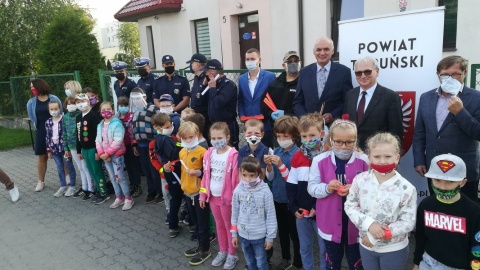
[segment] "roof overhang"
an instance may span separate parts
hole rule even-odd
[[[114,15],[114,18],[122,22],[137,22],[139,19],[160,14],[165,13],[177,12],[181,10],[181,6],[184,0],[131,0],[121,9]]]

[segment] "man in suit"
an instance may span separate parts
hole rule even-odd
[[[332,40],[326,37],[322,37],[315,42],[313,52],[317,60],[317,62],[307,66],[300,71],[295,98],[293,102],[294,111],[296,116],[300,117],[307,113],[320,112],[323,105],[324,107],[322,118],[324,119],[325,123],[330,124],[336,118],[340,118],[342,114],[344,104],[344,100],[346,92],[352,89],[351,70],[347,67],[338,63],[331,62],[331,58],[334,53],[334,45]]]
[[[379,74],[379,66],[377,60],[369,56],[360,58],[356,61],[354,67],[356,79],[360,86],[348,92],[345,99],[344,112],[349,115],[349,119],[353,121],[357,124],[358,140],[359,147],[364,151],[366,150],[366,142],[369,137],[378,132],[389,132],[398,137],[401,143],[403,136],[403,124],[402,126],[403,117],[400,97],[397,93],[377,83],[377,78]]]
[[[238,85],[239,89],[238,96],[238,113],[241,120],[245,117],[253,117],[263,121],[264,125],[264,135],[262,139],[262,143],[273,148],[273,134],[272,127],[270,123],[269,116],[263,116],[261,108],[262,97],[271,82],[276,78],[274,73],[260,69],[261,58],[260,53],[257,49],[253,48],[246,51],[245,62],[248,72],[241,75],[238,80]]]
[[[478,194],[480,162],[480,152],[479,148],[480,134],[480,91],[466,87],[463,83],[466,75],[467,65],[467,60],[459,56],[448,56],[440,61],[437,66],[437,74],[441,84],[438,88],[429,91],[421,95],[418,109],[413,141],[413,153],[415,170],[423,177],[434,156],[450,153],[459,156],[467,165],[467,182],[460,191],[476,202]],[[428,181],[430,194],[434,194],[431,185],[431,181]]]

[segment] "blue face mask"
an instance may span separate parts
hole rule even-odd
[[[321,139],[319,138],[314,139],[309,141],[310,140],[303,140],[301,141],[305,148],[309,150],[313,150],[319,143]]]
[[[125,114],[128,113],[129,109],[130,108],[122,106],[118,108],[118,112],[121,114]]]

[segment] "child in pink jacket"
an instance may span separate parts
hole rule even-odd
[[[225,261],[224,269],[233,269],[238,261],[235,248],[232,243],[231,226],[231,216],[232,212],[231,207],[233,192],[239,182],[238,175],[238,153],[236,149],[226,145],[230,138],[229,130],[226,124],[221,122],[217,122],[212,125],[210,129],[210,134],[212,147],[210,147],[204,155],[203,164],[204,175],[201,182],[200,195],[200,205],[203,209],[208,202],[215,220],[216,228],[220,250],[218,254],[212,262],[212,266],[221,266]]]

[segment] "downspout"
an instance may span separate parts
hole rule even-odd
[[[298,11],[299,29],[299,53],[301,57],[304,57],[304,37],[303,18],[303,0],[298,0]]]

